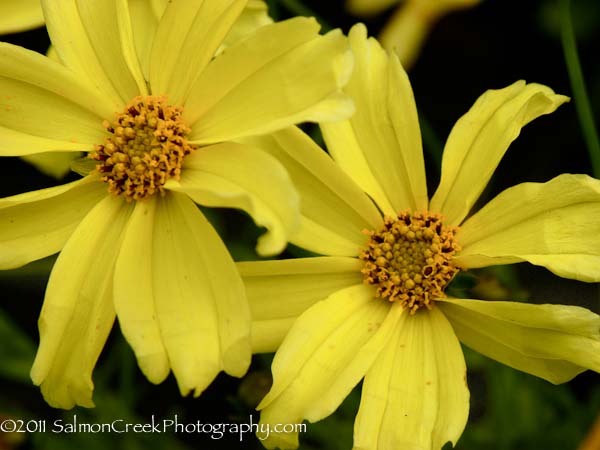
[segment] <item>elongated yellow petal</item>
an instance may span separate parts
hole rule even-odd
[[[7,156],[41,152],[53,150],[91,150],[93,145],[103,140],[105,132],[102,126],[102,114],[112,114],[111,106],[94,87],[79,79],[62,65],[30,50],[0,42],[0,91],[4,92],[0,101],[0,155]]]
[[[354,448],[358,450],[401,449],[440,450],[448,440],[455,445],[467,422],[469,406],[469,393],[466,381],[466,367],[460,345],[448,321],[437,308],[430,311],[419,312],[415,315],[403,314],[392,338],[366,375],[358,414],[355,425]]]
[[[33,261],[58,252],[65,244],[80,222],[103,196],[107,195],[104,185],[91,177],[86,178],[64,185],[0,199],[0,269],[9,269],[19,267]]]
[[[70,172],[72,161],[81,157],[81,153],[75,152],[50,152],[46,153],[39,153],[22,156],[22,159],[31,164],[44,174],[51,176],[57,179],[62,179]]]
[[[42,0],[42,5],[50,38],[62,63],[80,76],[91,82],[106,98],[113,106],[112,113],[122,110],[125,104],[134,96],[139,94],[135,81],[128,69],[122,50],[116,11],[116,1],[92,2],[85,0]],[[112,114],[104,117],[111,118]]]
[[[143,202],[137,202],[124,234],[123,240],[116,264],[114,280],[114,304],[122,332],[136,354],[139,367],[151,382],[160,383],[167,377],[170,371],[169,359],[162,339],[158,316],[155,304],[153,284],[153,245],[152,247],[157,198],[152,198]]]
[[[122,72],[117,75],[120,77],[125,77],[128,81],[127,90],[123,90],[123,94],[144,95],[148,95],[148,88],[141,64],[141,61],[137,53],[137,48],[138,42],[135,37],[130,9],[130,0],[116,0],[116,8],[114,12],[118,28],[118,44],[120,44],[120,53],[117,47],[109,48],[113,60],[117,54],[120,62],[121,58],[126,66],[121,68]],[[106,21],[112,24],[115,20],[114,16],[107,15]],[[131,78],[135,84],[135,89],[131,84]],[[136,25],[140,24],[141,20],[136,20]],[[148,31],[147,25],[144,30]],[[144,31],[138,30],[139,33]],[[131,97],[127,99],[129,101]]]
[[[218,1],[202,0],[185,0],[187,1],[170,2],[162,15],[154,40],[150,64],[149,80],[154,94],[168,94],[171,104],[184,104],[191,86],[208,63],[214,56],[217,49],[246,4],[246,0],[222,0]]]
[[[152,243],[153,292],[157,316],[163,342],[182,395],[193,391],[196,397],[209,385],[220,370],[239,377],[245,373],[249,365],[251,356],[250,337],[250,314],[241,279],[226,248],[212,227],[188,197],[172,191],[158,201]]]
[[[427,210],[427,195],[422,147],[416,108],[412,91],[407,75],[394,55],[389,56],[374,39],[368,39],[366,28],[362,25],[357,25],[350,30],[349,39],[356,61],[356,67],[346,88],[356,105],[356,113],[347,121],[321,125],[323,134],[332,156],[360,187],[374,199],[385,214],[393,215],[405,209],[418,210]]]
[[[337,120],[348,116],[354,111],[350,99],[339,91],[347,81],[352,65],[352,57],[345,39],[338,30],[331,32],[324,36],[317,35],[319,27],[314,19],[296,18],[275,24],[263,26],[247,38],[229,48],[212,61],[193,87],[186,102],[185,116],[192,129],[189,139],[195,143],[204,144],[217,142],[274,131],[302,121],[316,121]]]
[[[382,226],[382,218],[373,203],[351,179],[333,162],[329,156],[298,128],[292,127],[272,134],[250,138],[243,140],[268,152],[284,165],[299,193],[301,198],[300,208],[302,216],[299,231],[290,237],[290,242],[309,250],[326,255],[357,256],[367,239],[361,230],[368,229],[376,229]]]
[[[304,313],[295,323],[276,354],[272,367],[274,383],[271,389],[257,408],[262,409],[261,422],[270,424],[283,423],[301,423],[304,418],[314,422],[331,414],[362,378],[380,351],[386,346],[401,315],[401,308],[391,308],[389,303],[374,298],[374,291],[371,286],[357,285],[334,292],[328,299],[316,304]],[[277,446],[284,448],[296,448],[298,439],[297,433],[271,433],[264,442],[268,449]]]
[[[180,182],[170,181],[164,186],[168,189],[185,192],[196,202],[205,206],[238,208],[248,212],[258,225],[266,227],[268,231],[259,238],[257,248],[258,254],[269,255],[280,253],[285,247],[289,237],[298,228],[300,217],[298,195],[285,169],[272,157],[266,153],[247,145],[232,143],[224,143],[202,148],[186,158]]]
[[[556,384],[566,382],[588,368],[600,373],[600,317],[582,307],[545,304],[537,305],[512,302],[446,299],[439,303],[440,308],[449,319],[458,337],[464,344],[481,353],[516,369],[538,376]]]
[[[427,37],[440,17],[453,11],[474,6],[482,0],[407,0],[388,17],[384,26],[378,35],[378,39],[384,48],[395,51],[406,70],[410,69],[416,60]]]
[[[353,285],[359,284],[362,280],[361,270],[363,263],[356,258],[334,257],[313,257],[288,260],[250,262],[236,263],[241,275],[245,286],[252,317],[252,344],[254,352],[274,352],[279,346],[294,320],[315,303],[326,298],[335,291]]]
[[[600,233],[600,181],[585,175],[564,174],[557,177],[546,183],[524,183],[505,190],[461,226],[456,238],[463,248],[456,260],[458,264],[468,267],[481,267],[490,265],[524,261],[543,266],[560,276],[590,282],[600,282],[600,243],[597,238]]]
[[[52,407],[71,408],[76,405],[94,407],[92,396],[93,392],[92,371],[112,327],[115,315],[112,298],[114,266],[126,222],[132,207],[120,199],[106,197],[88,213],[71,237],[60,254],[52,271],[39,321],[40,345],[31,372],[32,381],[41,387],[45,399]]]
[[[168,0],[129,0],[129,5],[133,27],[135,44],[145,78],[149,80],[149,68],[153,41],[160,20],[168,3]],[[223,40],[221,48],[232,45],[252,33],[256,29],[273,21],[268,15],[267,5],[261,0],[249,0],[243,11]]]
[[[43,26],[44,20],[41,7],[38,0],[5,0],[0,3],[0,34],[5,34],[14,33],[27,30],[34,28]]]
[[[381,12],[395,4],[399,3],[401,0],[346,0],[346,7],[351,14],[362,17],[365,16],[369,16],[377,14]]]
[[[252,33],[257,29],[265,25],[272,23],[273,21],[268,14],[268,5],[262,0],[249,0],[246,6],[237,20],[223,41],[223,46],[231,46],[250,35]]]
[[[162,9],[159,15],[156,14],[151,1],[145,0],[128,0],[131,21],[132,25],[133,39],[140,66],[145,79],[149,79],[149,69],[151,57],[152,46],[160,18],[162,14]],[[168,3],[164,0],[164,7]]]
[[[458,225],[466,216],[485,187],[510,144],[520,134],[521,128],[539,116],[553,112],[562,104],[569,100],[567,97],[555,94],[550,88],[537,84],[527,84],[521,80],[503,89],[497,90],[489,90],[482,95],[468,112],[457,121],[448,138],[443,155],[441,179],[440,184],[431,201],[430,210],[444,214],[447,225]]]

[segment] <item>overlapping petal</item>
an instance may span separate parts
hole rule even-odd
[[[153,42],[160,18],[167,2],[162,0],[157,3],[164,3],[159,12],[153,7],[156,1],[142,0],[128,0],[129,8],[129,13],[131,21],[131,26],[133,34],[133,40],[141,69],[145,79],[149,79],[149,69]]]
[[[355,425],[354,446],[356,450],[404,449],[435,450],[441,449],[448,440],[455,445],[467,422],[469,407],[469,393],[466,381],[466,368],[460,344],[449,323],[442,313],[435,308],[429,312],[420,312],[412,316],[404,312],[394,334],[367,373],[364,382],[359,410]]]
[[[0,90],[4,93],[0,101],[0,154],[4,156],[13,156],[57,150],[92,150],[94,144],[101,142],[106,134],[101,124],[104,117],[110,117],[114,111],[110,102],[106,99],[92,86],[61,65],[35,52],[5,43],[0,43]]]
[[[35,191],[0,199],[0,269],[9,269],[19,267],[35,260],[57,253],[65,244],[83,218],[106,193],[105,186],[91,176],[77,181],[56,187]]]
[[[48,152],[46,153],[38,153],[21,156],[23,160],[37,168],[43,174],[59,179],[63,178],[71,171],[71,163],[82,155],[76,152]]]
[[[153,273],[153,247],[155,215],[158,200],[154,198],[147,201],[136,203],[124,234],[123,240],[116,263],[114,281],[114,303],[122,333],[135,352],[140,369],[152,383],[160,383],[167,377],[170,371],[169,357],[163,344],[155,300]]]
[[[319,26],[314,19],[295,18],[283,22],[264,26],[237,44],[230,47],[211,62],[195,83],[185,103],[185,116],[192,129],[190,140],[200,145],[236,139],[241,137],[271,132],[302,121],[336,120],[347,116],[353,112],[352,102],[339,90],[347,81],[352,65],[352,58],[346,40],[338,29],[323,36],[318,35]]]
[[[19,32],[34,28],[43,26],[44,20],[41,7],[38,0],[5,0],[0,3],[0,34],[6,34]]]
[[[567,97],[555,94],[550,88],[535,83],[527,84],[523,81],[519,81],[503,89],[489,90],[480,97],[466,114],[457,121],[449,136],[443,153],[442,170],[440,184],[431,200],[430,209],[443,214],[448,225],[459,225],[469,212],[485,187],[510,144],[520,134],[521,128],[539,116],[553,112],[562,104],[569,100]]]
[[[218,235],[190,199],[180,193],[172,192],[158,201],[154,219],[152,246],[152,293],[160,334],[171,365],[183,396],[192,391],[197,397],[221,370],[238,377],[243,375],[249,366],[251,354],[250,339],[250,312],[245,298],[243,285],[234,263]],[[133,321],[124,325],[132,331],[142,332]],[[146,294],[139,302],[150,302],[150,298]],[[138,347],[138,357],[142,355],[143,347]],[[137,263],[133,260],[129,260],[127,267]],[[135,319],[130,313],[124,320]],[[143,308],[148,311],[147,303]]]
[[[299,317],[282,344],[273,361],[273,386],[259,406],[262,423],[301,423],[304,418],[313,422],[330,415],[362,378],[378,354],[387,344],[402,312],[400,307],[391,307],[388,303],[375,300],[373,288],[362,284],[349,287],[335,292],[327,299],[316,304]],[[298,433],[271,433],[262,443],[268,448],[296,448],[298,444]]]
[[[134,47],[133,42],[127,42],[131,37],[130,33],[122,33],[124,27],[131,27],[126,21],[116,20],[118,11],[121,16],[128,7],[123,0],[114,0],[99,2],[91,2],[87,0],[42,0],[42,5],[50,38],[62,63],[73,71],[91,82],[106,98],[113,106],[111,114],[103,116],[110,119],[115,111],[120,111],[129,100],[140,93],[138,83],[130,71],[125,53]],[[134,57],[129,54],[129,60]]]
[[[184,192],[198,203],[206,206],[239,208],[247,212],[259,226],[267,227],[267,232],[258,239],[257,251],[263,255],[271,255],[279,253],[285,248],[289,236],[297,229],[299,222],[299,199],[286,171],[275,159],[266,153],[247,145],[232,143],[223,143],[199,149],[185,160],[180,181],[171,180],[164,185],[168,189]]]
[[[290,237],[291,242],[303,248],[322,254],[344,256],[357,256],[367,239],[362,230],[379,228],[382,224],[382,218],[373,203],[355,183],[333,162],[329,156],[298,128],[293,127],[268,135],[249,138],[244,141],[250,143],[268,152],[284,165],[299,193],[302,200],[300,205],[301,219],[299,231]]]
[[[149,70],[149,80],[154,94],[168,94],[171,104],[183,104],[193,83],[211,59],[245,6],[247,0],[223,0],[217,1],[195,0],[169,3],[162,16],[154,39]]]
[[[247,4],[242,13],[229,32],[223,40],[223,46],[230,46],[240,41],[262,26],[267,25],[273,22],[268,13],[268,5],[262,0],[248,0]]]
[[[71,237],[60,254],[52,271],[39,320],[40,344],[31,372],[34,383],[39,385],[47,402],[54,407],[71,408],[75,405],[90,407],[94,406],[92,399],[93,385],[91,374],[113,324],[115,315],[112,297],[114,266],[125,225],[132,208],[120,199],[105,197],[86,216]]]
[[[465,345],[487,356],[516,369],[538,376],[556,384],[565,382],[587,369],[591,369],[600,372],[600,317],[585,308],[550,304],[538,305],[512,302],[448,299],[443,299],[438,305],[451,323],[458,337]]]
[[[335,291],[361,283],[362,279],[361,269],[362,263],[355,258],[335,257],[317,257],[275,261],[241,262],[236,264],[243,279],[252,317],[252,346],[254,352],[274,352],[279,346],[295,319],[315,303],[326,298]]]
[[[501,193],[462,225],[456,237],[463,248],[456,259],[457,263],[469,268],[524,261],[543,266],[560,276],[590,282],[600,281],[600,194],[600,181],[585,175],[566,175],[561,175],[546,183],[524,183],[510,188]]]
[[[392,216],[403,210],[410,209],[414,211],[427,209],[427,193],[421,141],[417,112],[411,87],[407,76],[394,54],[388,55],[374,39],[367,39],[366,28],[362,25],[357,25],[350,30],[349,40],[356,59],[356,67],[345,90],[356,103],[356,113],[347,121],[322,124],[323,134],[333,158],[355,181],[359,186],[375,200],[384,213]]]

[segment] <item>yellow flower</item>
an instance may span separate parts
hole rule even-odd
[[[222,241],[194,204],[241,208],[268,230],[259,240],[257,250],[264,255],[279,253],[299,221],[298,198],[284,169],[273,157],[251,146],[230,142],[244,136],[274,131],[301,121],[339,119],[353,113],[353,103],[340,89],[351,74],[352,57],[346,40],[338,30],[320,37],[315,19],[297,18],[261,27],[214,57],[247,2],[240,0],[170,1],[151,38],[153,44],[144,54],[143,22],[133,23],[130,6],[149,8],[149,2],[46,0],[43,4],[48,31],[63,65],[36,53],[8,44],[0,44],[0,154],[18,156],[29,153],[69,150],[91,152],[90,164],[80,163],[78,171],[92,172],[74,183],[0,199],[0,268],[10,269],[61,251],[51,274],[39,322],[41,343],[30,375],[51,405],[68,408],[74,405],[93,406],[91,373],[116,317],[145,375],[154,383],[162,382],[172,369],[182,392],[200,394],[221,369],[237,377],[244,374],[250,361],[250,316],[241,278]]]
[[[427,36],[437,21],[443,16],[454,11],[471,7],[479,4],[481,0],[405,0],[391,16],[385,24],[379,35],[379,39],[384,48],[396,51],[404,67],[409,68],[413,65],[420,51]],[[347,8],[354,14],[360,16],[367,16],[376,14],[400,2],[396,0],[347,0]]]
[[[367,40],[365,27],[355,26],[348,36],[357,64],[347,88],[358,109],[349,120],[321,126],[326,142],[336,164],[296,127],[247,141],[264,147],[283,162],[301,194],[302,228],[290,241],[325,256],[288,260],[238,263],[253,313],[254,348],[263,352],[278,349],[272,365],[273,386],[259,406],[263,424],[315,422],[331,414],[360,380],[364,378],[361,403],[354,429],[354,449],[439,449],[448,441],[456,443],[467,421],[469,401],[465,364],[459,341],[479,352],[512,367],[560,384],[588,368],[600,371],[600,317],[581,307],[448,298],[443,290],[458,270],[524,261],[543,266],[560,276],[593,282],[600,281],[600,181],[584,175],[561,175],[546,183],[522,183],[503,192],[470,217],[466,218],[511,142],[531,120],[551,112],[568,99],[541,85],[518,82],[503,89],[486,91],[454,127],[445,146],[440,186],[428,201],[417,113],[409,80],[395,55],[387,55],[374,39]],[[297,448],[297,433],[271,433],[263,443],[268,447]]]
[[[168,0],[153,0],[149,2],[136,0],[129,0],[131,19],[137,29],[146,30],[136,34],[136,44],[141,53],[147,60],[151,48],[152,39],[161,17],[168,3]],[[272,21],[268,15],[267,5],[261,0],[249,0],[240,16],[223,40],[223,45],[231,45],[238,41],[261,26],[272,23]],[[31,164],[44,174],[59,179],[63,178],[70,172],[72,161],[80,156],[75,152],[49,152],[21,156],[22,159]],[[0,3],[0,20],[4,19],[7,23],[21,23],[20,19],[31,18],[36,20],[34,26],[40,26],[44,23],[40,0],[31,1],[13,0]],[[47,56],[59,60],[53,47],[50,47]],[[2,8],[6,9],[2,13]]]

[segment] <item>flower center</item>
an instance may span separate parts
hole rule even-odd
[[[435,298],[445,297],[444,289],[460,269],[452,264],[453,256],[460,248],[453,238],[458,228],[443,226],[441,215],[432,213],[416,213],[402,212],[395,218],[385,217],[382,229],[375,231],[365,231],[370,237],[367,247],[359,256],[365,263],[362,271],[365,283],[376,285],[376,296],[400,303],[413,314],[422,306],[431,309]]]
[[[101,179],[109,185],[108,190],[116,195],[123,195],[127,201],[146,199],[158,192],[164,194],[163,184],[170,178],[179,179],[183,158],[197,148],[187,142],[186,137],[190,130],[181,118],[182,108],[168,105],[165,96],[137,96],[130,102],[122,113],[118,113],[113,123],[106,121],[102,124],[110,134],[103,145],[97,145],[90,158],[99,161],[96,168],[101,175]]]

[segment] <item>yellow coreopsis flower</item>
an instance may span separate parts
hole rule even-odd
[[[153,37],[161,17],[168,3],[168,0],[129,0],[131,20],[135,28],[143,31],[135,34],[135,42],[139,55],[147,65]],[[4,33],[7,26],[23,25],[29,27],[40,26],[44,24],[43,15],[40,1],[6,0],[0,4],[0,21],[5,20],[4,28],[0,25],[0,33]],[[223,40],[223,45],[231,45],[261,26],[271,23],[272,21],[268,14],[267,6],[263,0],[249,0],[240,16]],[[70,171],[73,160],[80,156],[75,152],[48,152],[25,155],[21,158],[36,167],[40,172],[58,179],[65,177]],[[51,46],[48,53],[48,57],[59,59],[54,50]]]
[[[355,100],[357,112],[348,120],[321,126],[334,162],[296,127],[252,140],[281,160],[301,193],[302,226],[290,242],[326,256],[288,260],[238,263],[255,318],[256,350],[274,351],[285,335],[272,363],[273,386],[259,406],[263,424],[314,422],[330,415],[363,377],[362,397],[354,431],[354,449],[438,450],[448,441],[456,443],[466,423],[470,406],[465,363],[460,343],[512,367],[560,384],[588,368],[600,372],[600,317],[586,309],[572,306],[447,298],[445,288],[459,270],[525,261],[545,267],[560,276],[591,282],[600,281],[600,181],[584,175],[561,175],[546,183],[524,183],[504,191],[472,216],[468,215],[507,148],[529,121],[553,111],[568,99],[541,85],[518,82],[505,88],[484,93],[454,127],[445,146],[440,184],[432,198],[428,199],[417,113],[408,77],[394,54],[387,55],[375,40],[367,38],[363,25],[352,28],[349,38],[357,64],[346,90]],[[263,442],[267,448],[297,448],[298,433],[274,433],[275,426]]]
[[[385,24],[379,35],[379,40],[385,48],[396,51],[404,67],[408,68],[412,66],[422,47],[428,34],[439,19],[450,12],[471,7],[479,4],[481,0],[405,0],[391,16]],[[400,3],[399,0],[347,0],[347,7],[350,12],[359,16],[367,16],[379,13],[395,4]]]
[[[297,18],[261,27],[214,57],[247,2],[243,0],[172,0],[168,5],[151,38],[152,45],[145,54],[136,33],[148,32],[134,24],[130,7],[149,7],[149,2],[48,0],[42,2],[49,34],[62,64],[17,46],[0,43],[0,155],[18,156],[34,152],[67,151],[90,151],[89,164],[80,163],[78,171],[88,173],[83,179],[61,186],[0,199],[0,269],[12,268],[61,251],[51,274],[39,322],[41,343],[30,375],[51,405],[67,408],[77,404],[92,407],[92,370],[117,315],[122,332],[135,352],[140,368],[151,382],[159,383],[173,370],[182,394],[201,392],[221,370],[238,377],[244,374],[250,361],[250,315],[241,279],[222,241],[194,204],[241,208],[268,232],[260,237],[257,248],[260,254],[280,253],[298,222],[297,196],[284,169],[273,157],[251,146],[230,142],[244,136],[268,132],[305,120],[339,119],[353,113],[353,103],[340,89],[350,75],[352,59],[346,40],[338,30],[320,37],[315,19]]]

